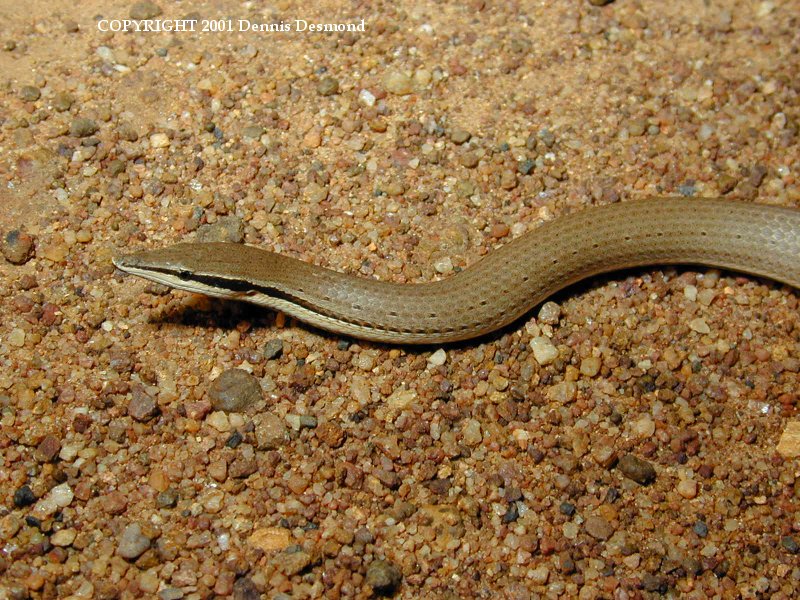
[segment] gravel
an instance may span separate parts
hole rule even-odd
[[[208,393],[213,409],[226,412],[241,412],[259,402],[262,398],[262,391],[259,381],[251,374],[241,369],[228,369],[220,374],[209,387]]]

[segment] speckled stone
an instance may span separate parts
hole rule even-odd
[[[158,405],[156,401],[142,385],[134,385],[131,390],[131,400],[128,405],[128,414],[134,419],[138,421],[148,421],[157,415],[159,411]]]
[[[219,411],[230,412],[240,412],[260,401],[262,397],[261,387],[257,379],[251,374],[241,369],[229,369],[221,373],[211,385],[208,392],[213,408]]]

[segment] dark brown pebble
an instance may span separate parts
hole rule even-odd
[[[46,435],[41,441],[37,447],[36,456],[39,462],[52,462],[58,455],[61,448],[61,444],[59,439],[52,435]]]
[[[441,495],[445,495],[448,494],[451,487],[451,481],[448,479],[435,479],[428,484],[428,488],[434,493]]]
[[[128,407],[128,414],[135,420],[143,422],[149,420],[158,414],[158,406],[154,398],[147,392],[143,386],[138,384],[132,386],[131,393],[132,397]]]
[[[255,459],[245,459],[240,457],[234,460],[230,465],[228,469],[228,475],[233,479],[245,478],[254,473],[258,470],[258,465]]]
[[[702,464],[698,469],[698,474],[705,479],[708,479],[714,476],[713,475],[714,471],[712,466],[707,464]]]
[[[261,600],[261,595],[257,588],[250,578],[246,577],[242,577],[235,582],[233,588],[233,600]]]
[[[641,459],[631,454],[625,454],[618,462],[617,466],[626,477],[642,485],[646,485],[653,482],[657,476],[653,465],[649,462]]]
[[[391,562],[384,560],[376,560],[371,563],[367,569],[366,578],[366,583],[377,593],[387,595],[392,594],[399,586],[402,580],[402,574],[399,568]]]
[[[18,289],[25,291],[35,288],[38,284],[36,279],[34,275],[28,274],[23,274],[17,282]]]
[[[31,257],[33,253],[34,243],[33,237],[28,234],[16,229],[7,233],[3,239],[2,252],[6,260],[12,264],[19,265],[26,263]]]
[[[42,313],[40,317],[40,323],[45,326],[49,327],[61,323],[62,319],[62,314],[59,307],[57,305],[47,302],[42,307]]]
[[[77,414],[73,421],[73,430],[77,433],[83,433],[87,431],[93,422],[91,417],[87,415],[83,414]]]
[[[604,6],[613,2],[615,0],[589,0],[589,4],[596,6]]]
[[[221,374],[211,385],[208,392],[212,407],[216,410],[227,412],[240,412],[258,402],[262,399],[262,391],[258,380],[251,374],[241,369],[228,369]]]

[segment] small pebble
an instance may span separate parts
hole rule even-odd
[[[71,528],[67,528],[58,531],[50,537],[50,543],[57,547],[63,547],[70,546],[74,541],[77,536],[76,530]]]
[[[150,143],[151,147],[156,148],[164,148],[170,146],[170,140],[168,136],[164,133],[155,133],[150,136]]]
[[[91,136],[98,131],[99,127],[93,120],[86,118],[75,118],[70,125],[70,134],[75,137],[83,138]]]
[[[208,393],[212,406],[215,410],[227,412],[241,412],[262,400],[262,389],[257,379],[251,374],[241,369],[234,368],[222,372],[209,388]]]
[[[324,423],[317,428],[316,435],[323,443],[332,448],[337,448],[341,446],[346,438],[346,434],[343,428],[336,422],[329,421]]]
[[[384,88],[390,93],[397,95],[405,95],[410,94],[413,90],[413,81],[411,77],[404,73],[396,72],[389,72],[384,78]]]
[[[28,102],[32,102],[38,100],[41,95],[40,89],[34,86],[26,85],[21,88],[20,93],[20,98],[24,101]]]
[[[286,576],[290,577],[299,573],[306,569],[313,561],[312,556],[308,553],[295,547],[289,547],[288,549],[278,553],[272,562],[275,567]]]
[[[279,448],[289,440],[289,432],[283,419],[271,412],[267,412],[258,415],[253,419],[255,427],[255,436],[257,445],[260,450],[266,450]]]
[[[59,439],[53,435],[47,435],[42,440],[37,447],[36,453],[37,459],[41,462],[52,462],[58,455],[61,449],[61,443]]]
[[[552,363],[558,356],[558,351],[549,338],[544,336],[536,336],[529,342],[535,359],[540,365],[544,366]]]
[[[266,360],[272,360],[278,358],[282,355],[284,348],[284,344],[283,340],[279,339],[272,339],[267,342],[264,346],[263,355]]]
[[[14,505],[19,508],[31,505],[35,503],[37,499],[29,485],[23,485],[14,492],[13,499]]]
[[[474,419],[467,419],[464,424],[462,429],[463,441],[467,446],[473,447],[479,445],[483,439],[482,436],[480,422]]]
[[[176,506],[178,501],[178,492],[174,488],[170,488],[160,493],[156,496],[156,504],[157,508],[172,508]]]
[[[339,93],[339,84],[338,80],[332,77],[328,76],[320,80],[317,86],[317,91],[320,95],[325,96],[330,96]]]
[[[460,158],[460,163],[464,166],[468,168],[472,168],[476,167],[479,163],[479,157],[476,152],[469,151],[462,154]]]
[[[69,110],[75,101],[75,98],[69,93],[64,91],[60,91],[55,94],[53,98],[52,103],[54,109],[59,112],[64,112]]]
[[[6,338],[6,340],[11,347],[22,348],[25,344],[26,334],[24,330],[20,328],[13,328]]]
[[[143,534],[141,526],[137,523],[131,523],[124,530],[118,541],[117,550],[117,554],[123,558],[130,561],[134,560],[143,554],[150,546],[151,540]]]
[[[366,574],[366,583],[377,593],[385,595],[390,595],[398,588],[402,580],[402,574],[399,568],[391,562],[384,560],[375,560],[368,566]]]
[[[376,101],[376,97],[367,89],[362,89],[359,93],[358,97],[360,102],[366,106],[370,107],[374,105]]]
[[[287,529],[282,527],[263,527],[253,531],[247,539],[248,544],[267,553],[284,550],[292,544],[291,532]]]
[[[582,360],[580,366],[580,373],[588,377],[592,377],[596,376],[599,372],[602,365],[601,357],[590,356]]]
[[[540,585],[544,585],[549,581],[550,571],[546,565],[542,565],[532,569],[528,573],[528,578],[533,584]]]
[[[584,526],[588,534],[597,539],[604,541],[609,539],[614,533],[614,527],[605,519],[599,516],[595,515],[588,517],[584,523]]]
[[[558,324],[562,310],[560,305],[552,301],[548,301],[543,304],[540,309],[537,318],[537,320],[547,324],[554,325]]]
[[[24,264],[32,257],[34,249],[34,238],[28,234],[15,229],[10,231],[3,237],[2,250],[3,255],[7,261],[13,264],[18,265]]]
[[[157,415],[159,411],[156,400],[147,392],[143,386],[139,385],[133,385],[131,391],[131,400],[128,405],[128,414],[137,421],[147,421]]]
[[[444,365],[446,361],[447,357],[446,351],[441,348],[432,353],[428,358],[428,362],[429,366],[436,367]]]
[[[617,466],[624,476],[642,485],[646,485],[652,483],[656,477],[656,472],[652,464],[631,454],[626,454],[619,459]]]
[[[693,530],[699,537],[704,538],[708,535],[709,530],[707,524],[702,521],[697,521],[693,526]]]
[[[788,553],[792,554],[796,554],[800,553],[800,546],[794,538],[790,536],[785,536],[781,538],[781,545]]]
[[[690,329],[694,331],[703,334],[707,334],[711,332],[710,328],[703,318],[698,317],[690,321],[689,324]]]
[[[681,479],[676,487],[677,492],[683,497],[687,499],[691,499],[697,497],[697,481],[690,479]]]
[[[470,140],[471,134],[467,131],[461,128],[457,128],[450,132],[450,138],[452,142],[459,145],[465,143]]]
[[[445,256],[435,260],[434,263],[434,267],[437,272],[441,274],[447,274],[452,272],[454,267],[452,260],[449,256]]]
[[[257,125],[251,125],[245,127],[242,131],[242,136],[246,139],[258,139],[265,133],[265,129],[261,126]]]
[[[206,423],[218,431],[224,433],[231,430],[230,422],[226,413],[221,411],[216,411],[209,414],[206,418]]]

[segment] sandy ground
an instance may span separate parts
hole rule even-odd
[[[5,259],[0,264],[0,598],[363,598],[383,594],[399,598],[494,598],[793,597],[800,586],[799,482],[795,445],[800,329],[796,291],[775,283],[707,269],[642,268],[575,286],[506,331],[472,343],[420,350],[338,339],[265,310],[169,291],[114,271],[112,255],[198,237],[242,241],[342,271],[399,282],[427,281],[465,267],[493,248],[568,211],[649,195],[719,196],[787,206],[800,204],[799,2],[793,1],[582,2],[269,3],[228,1],[139,3],[0,1],[0,221]],[[194,32],[103,32],[110,23],[129,18],[196,19]],[[361,23],[365,32],[298,32],[296,18],[309,23]],[[241,32],[243,22],[291,30]],[[204,32],[204,19],[227,30]]]

